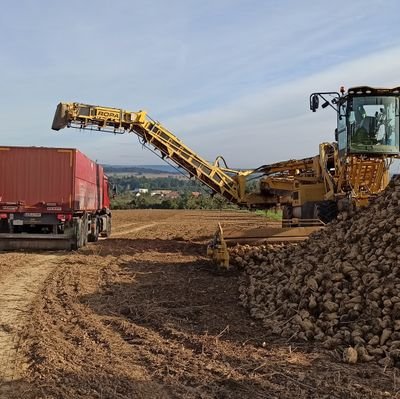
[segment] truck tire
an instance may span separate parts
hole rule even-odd
[[[103,222],[105,219],[106,224],[106,228],[102,231],[100,235],[103,237],[107,237],[107,238],[111,236],[111,218],[108,214],[104,220],[103,218]]]
[[[92,234],[92,232],[89,233],[87,237],[88,237],[88,242],[97,242],[99,237],[99,228],[97,219],[96,217],[95,224],[95,230]]]
[[[84,216],[83,220],[82,231],[82,245],[83,247],[87,245],[88,239],[88,220],[87,216]]]
[[[111,222],[112,220],[110,216],[107,217],[107,222],[106,237],[110,237],[111,235],[112,226],[112,222]]]
[[[80,219],[76,219],[73,224],[74,228],[74,233],[72,241],[71,248],[73,250],[78,250],[83,244],[83,234],[82,220]]]

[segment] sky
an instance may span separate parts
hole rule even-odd
[[[333,141],[337,115],[329,108],[313,113],[309,111],[309,94],[315,91],[337,91],[341,85],[348,87],[362,85],[385,87],[400,86],[400,22],[400,2],[396,0],[354,0],[350,1],[304,0],[149,0],[145,2],[133,0],[97,1],[22,0],[11,2],[0,0],[3,4],[0,16],[0,89],[1,145],[24,145],[77,148],[99,163],[127,165],[163,164],[153,153],[143,149],[134,134],[119,136],[68,129],[55,132],[50,129],[55,109],[59,102],[77,102],[123,108],[131,111],[146,110],[151,117],[159,121],[202,157],[211,161],[222,154],[231,168],[254,168],[263,164],[315,155],[321,142]]]

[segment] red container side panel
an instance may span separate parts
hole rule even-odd
[[[19,203],[19,209],[27,211],[31,210],[45,211],[52,207],[54,211],[93,211],[103,208],[104,194],[104,172],[102,167],[98,165],[76,149],[70,149],[35,147],[0,147],[0,202],[4,210],[6,203]]]
[[[73,178],[74,150],[66,150],[49,148],[21,147],[0,147],[0,202],[21,202],[25,208],[35,208],[42,207],[47,203],[55,203],[63,209],[71,209],[73,194]]]
[[[98,191],[97,196],[98,194],[98,200],[99,208],[108,207],[104,202],[104,180],[105,176],[104,175],[104,171],[100,164],[99,166],[98,164]]]
[[[75,178],[75,184],[74,207],[78,210],[92,210],[101,209],[103,206],[103,185],[102,181],[104,173],[102,167],[94,162],[78,151],[76,151]]]
[[[107,176],[103,174],[103,207],[108,209],[110,208],[110,204],[109,187],[109,182]]]

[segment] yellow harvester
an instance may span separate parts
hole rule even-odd
[[[323,225],[336,217],[338,211],[366,205],[370,199],[384,190],[389,181],[389,167],[393,158],[399,157],[399,104],[400,88],[386,89],[363,86],[335,92],[313,93],[310,97],[310,109],[315,112],[319,107],[319,101],[323,101],[322,108],[332,107],[338,116],[334,143],[323,143],[319,145],[319,154],[313,157],[297,160],[291,160],[265,165],[249,170],[237,170],[228,168],[223,158],[219,156],[213,164],[204,160],[161,124],[149,117],[145,111],[132,112],[121,109],[75,103],[60,103],[57,108],[52,126],[54,130],[70,127],[109,132],[117,134],[134,133],[140,138],[142,144],[158,151],[163,159],[170,160],[211,189],[212,193],[220,194],[229,201],[244,207],[260,209],[281,206],[283,210],[283,227],[305,227],[304,236],[311,231],[309,226]],[[220,264],[227,266],[229,259],[221,227],[208,250]],[[255,177],[260,181],[257,191],[248,192],[246,183]]]

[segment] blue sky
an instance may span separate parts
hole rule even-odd
[[[35,1],[21,0],[16,2],[3,2],[0,18],[1,89],[0,106],[2,145],[24,145],[77,147],[98,162],[120,164],[151,164],[162,163],[151,153],[142,149],[134,136],[114,136],[80,132],[70,129],[54,133],[50,128],[55,107],[59,101],[75,101],[135,110],[145,109],[203,157],[211,160],[221,153],[232,167],[253,167],[285,159],[309,156],[317,153],[319,142],[332,140],[336,121],[334,113],[326,110],[313,114],[308,109],[308,97],[311,91],[337,90],[342,83],[347,87],[362,84],[374,86],[400,86],[400,22],[400,3],[396,0],[310,1],[196,0],[114,1]]]

